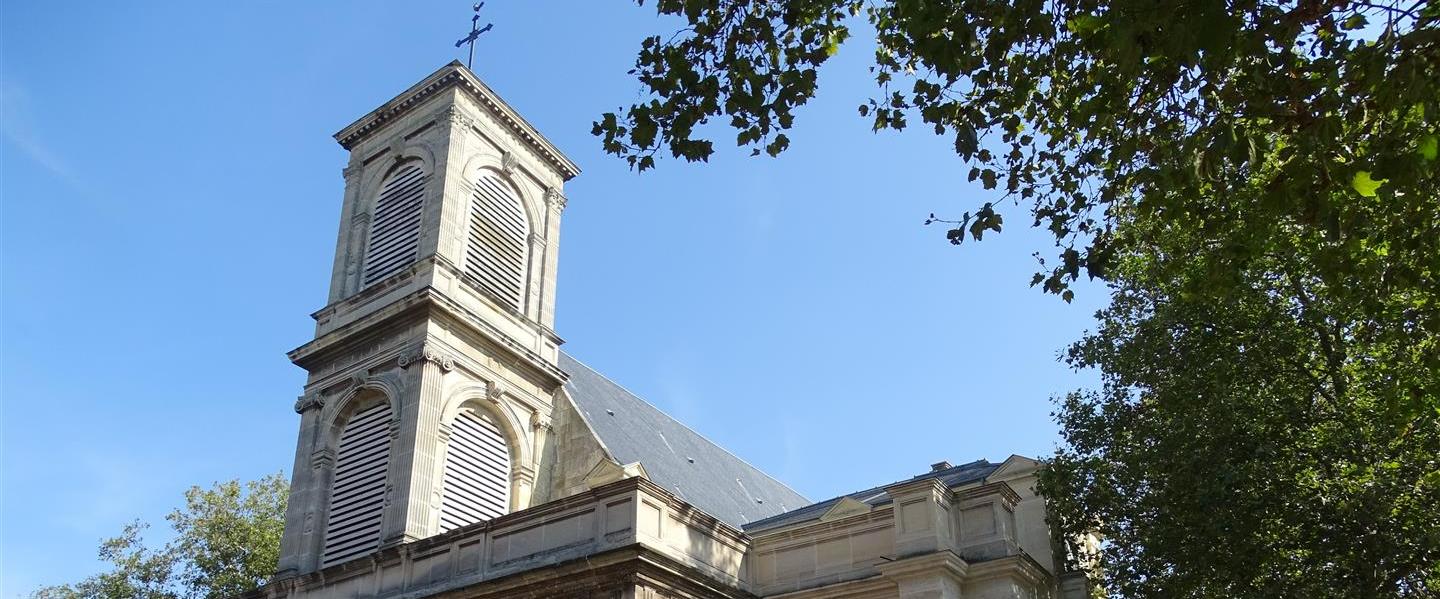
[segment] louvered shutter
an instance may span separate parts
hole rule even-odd
[[[379,544],[388,463],[390,411],[388,405],[383,403],[354,414],[340,435],[324,547],[324,565],[334,564],[375,550]]]
[[[455,419],[445,459],[440,527],[441,532],[494,518],[506,513],[509,505],[510,467],[510,455],[504,435],[489,416],[465,410]]]
[[[373,210],[370,235],[364,260],[363,275],[363,285],[367,286],[392,274],[413,263],[417,257],[425,184],[428,177],[418,165],[412,164],[399,169],[386,179]]]
[[[482,288],[518,309],[522,307],[529,227],[520,199],[508,185],[494,175],[484,174],[477,180],[472,197],[466,259],[466,270]]]

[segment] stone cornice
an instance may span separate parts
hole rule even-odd
[[[1008,506],[1012,508],[1020,502],[1021,498],[1015,490],[1008,484],[1004,482],[995,482],[961,490],[955,492],[957,502],[993,495],[999,495]]]
[[[354,340],[363,338],[365,332],[425,310],[432,310],[468,325],[480,335],[501,348],[519,357],[521,362],[529,365],[536,373],[549,378],[557,385],[568,379],[568,375],[553,364],[433,287],[426,286],[394,301],[385,308],[334,329],[286,354],[293,363],[307,370],[339,352],[345,351]]]
[[[948,550],[936,552],[878,564],[874,567],[888,578],[903,578],[913,576],[932,576],[938,573],[943,572],[962,580],[965,577],[971,565],[959,556]]]
[[[1038,586],[1047,587],[1052,586],[1055,582],[1055,577],[1028,554],[1021,554],[977,562],[970,562],[969,575],[969,580],[982,580],[999,577],[1008,577],[1025,581]]]
[[[432,97],[452,87],[462,90],[497,116],[500,122],[541,156],[567,180],[579,174],[579,168],[492,90],[459,61],[452,61],[422,81],[343,129],[333,137],[348,151],[388,123],[408,113]]]

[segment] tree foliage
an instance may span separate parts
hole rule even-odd
[[[109,571],[86,578],[78,583],[42,588],[31,595],[35,599],[217,599],[259,587],[275,572],[289,484],[279,473],[242,484],[238,481],[221,482],[208,489],[193,487],[185,492],[186,506],[167,515],[176,537],[160,549],[146,548],[140,533],[148,526],[138,522],[128,525],[119,536],[103,541],[98,555],[112,566]]]
[[[1000,231],[1012,206],[1054,238],[1031,283],[1068,301],[1080,277],[1099,278],[1113,294],[1095,330],[1068,351],[1071,365],[1101,370],[1103,386],[1064,397],[1057,412],[1065,444],[1043,479],[1061,536],[1088,530],[1104,535],[1099,571],[1110,593],[1136,597],[1309,596],[1422,596],[1440,587],[1440,159],[1440,4],[1423,1],[1267,0],[1170,3],[1134,0],[659,0],[654,7],[685,25],[672,36],[644,39],[633,73],[649,98],[601,117],[593,127],[606,149],[642,171],[656,166],[659,152],[694,162],[712,156],[715,125],[734,127],[737,145],[774,156],[786,150],[797,109],[817,94],[818,69],[852,37],[852,26],[873,28],[876,93],[857,108],[876,131],[917,125],[952,140],[964,176],[986,190],[970,211],[946,222],[952,244]]]

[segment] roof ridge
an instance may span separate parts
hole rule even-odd
[[[568,352],[561,349],[561,353],[567,356],[581,366],[630,395],[668,419],[694,434],[698,438],[727,454],[747,467],[759,473],[775,482],[806,502],[812,502],[792,509],[798,509],[814,504],[809,498],[784,482],[752,464],[683,422],[675,418],[640,395],[635,393]]]

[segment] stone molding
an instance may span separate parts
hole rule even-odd
[[[335,464],[336,458],[336,452],[333,448],[325,447],[312,452],[310,462],[312,469],[323,469],[331,467]]]

